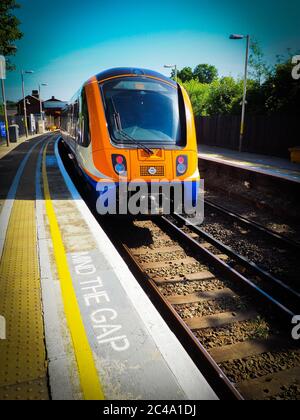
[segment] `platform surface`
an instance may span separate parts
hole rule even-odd
[[[17,147],[0,160],[1,179],[0,248],[1,257],[0,270],[0,315],[6,319],[6,338],[0,337],[0,399],[120,399],[124,400],[147,399],[167,400],[182,399],[217,399],[216,395],[147,297],[110,241],[79,195],[64,168],[57,149],[58,133],[40,136]]]
[[[204,145],[200,145],[198,148],[198,156],[200,159],[204,159],[238,167],[248,170],[275,176],[300,183],[300,164],[293,163],[286,159],[251,153],[242,152],[242,153],[228,149]]]
[[[21,144],[33,139],[36,137],[40,136],[40,134],[31,134],[27,137],[24,135],[18,138],[17,142],[10,142],[8,146],[5,139],[1,137],[0,142],[0,159],[4,157],[5,155],[9,153],[16,148]]]

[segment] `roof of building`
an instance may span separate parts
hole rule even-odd
[[[48,100],[43,102],[43,108],[46,109],[57,109],[57,108],[61,109],[65,107],[68,103],[69,102],[66,102],[58,100],[52,101],[54,100]]]
[[[46,100],[45,102],[62,102],[62,101],[58,99],[53,96],[51,98]]]
[[[52,96],[51,98],[44,101],[42,99],[43,105],[44,106],[42,107],[51,109],[56,108],[62,108],[69,102],[62,101]],[[29,101],[29,104],[31,100],[38,101],[40,100],[39,97],[35,96],[31,94],[26,96],[25,99]],[[16,103],[18,104],[23,103],[23,98]]]
[[[24,98],[27,100],[30,102],[30,100],[34,100],[39,102],[39,98],[36,97],[31,95],[28,95]],[[16,103],[18,104],[23,103],[23,98],[21,99]]]

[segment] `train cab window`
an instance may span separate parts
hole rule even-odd
[[[90,143],[90,135],[89,120],[87,103],[85,89],[83,88],[81,95],[81,145],[84,147],[88,147]]]
[[[185,115],[183,101],[180,89],[162,81],[144,77],[125,77],[117,78],[103,83],[102,90],[105,106],[106,117],[111,138],[113,142],[120,144],[126,144],[133,143],[134,141],[149,145],[184,146],[186,142],[185,123]]]

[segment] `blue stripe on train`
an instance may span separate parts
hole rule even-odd
[[[184,197],[185,203],[191,204],[194,207],[196,207],[199,189],[200,185],[200,181],[184,181]],[[96,199],[98,198],[102,190],[106,192],[108,188],[117,189],[119,188],[119,182],[109,182],[107,183],[103,182],[99,183],[95,181],[89,176],[86,173],[82,171],[84,177],[89,185],[91,186],[94,197]],[[155,181],[150,183],[155,185]],[[163,185],[163,183],[158,183],[159,185]],[[103,184],[103,188],[101,188],[101,184]]]

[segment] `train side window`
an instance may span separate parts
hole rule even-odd
[[[60,126],[65,132],[69,130],[67,129],[68,117],[68,108],[66,105],[65,109],[64,107],[61,113],[61,121]]]
[[[80,135],[79,118],[79,99],[77,98],[74,104],[74,108],[73,114],[74,118],[73,122],[74,128],[74,134],[73,134],[75,141],[79,143],[80,139]]]
[[[75,103],[72,103],[71,108],[71,136],[73,140],[75,140],[76,134],[76,110]]]
[[[84,147],[88,147],[90,143],[90,136],[89,119],[87,102],[86,97],[85,89],[83,87],[81,95],[81,145]]]

